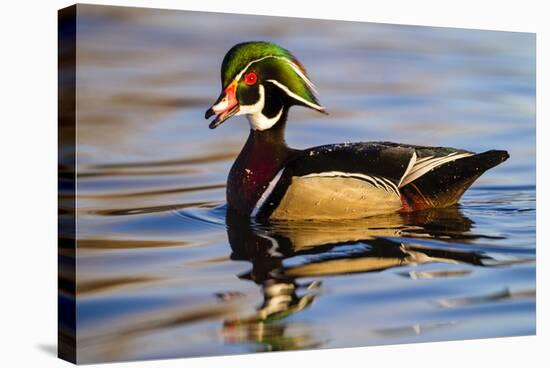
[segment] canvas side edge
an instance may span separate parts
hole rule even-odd
[[[76,346],[76,182],[76,16],[76,4],[58,11],[58,358],[77,364]]]

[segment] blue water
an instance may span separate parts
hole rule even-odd
[[[78,190],[77,205],[78,361],[85,363],[108,361],[242,353],[261,351],[343,347],[535,334],[535,37],[531,34],[199,13],[79,5],[77,89]],[[298,107],[290,112],[286,141],[295,148],[349,141],[389,140],[414,144],[448,146],[478,151],[505,148],[512,158],[483,175],[464,196],[456,208],[335,223],[281,223],[270,226],[243,223],[226,217],[225,180],[231,165],[248,135],[248,126],[244,117],[233,118],[212,132],[203,114],[220,92],[219,69],[224,54],[234,43],[258,39],[274,41],[291,50],[307,68],[329,117]]]

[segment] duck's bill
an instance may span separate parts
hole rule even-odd
[[[218,99],[211,108],[206,111],[205,116],[208,120],[211,116],[216,115],[216,118],[210,123],[209,128],[214,129],[225,121],[239,112],[239,105],[236,98],[236,82],[234,81],[222,92]]]
[[[225,110],[217,114],[214,120],[209,124],[209,129],[213,129],[220,125],[225,121],[239,112],[239,105],[237,104],[231,108],[227,110]],[[211,108],[206,112],[205,117],[207,119],[216,114],[216,112]]]

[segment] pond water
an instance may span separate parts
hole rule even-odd
[[[535,334],[535,36],[530,34],[284,18],[213,14],[79,5],[77,60],[77,323],[78,361],[83,363],[319,348],[329,348]],[[279,223],[267,226],[226,217],[225,182],[230,167],[249,133],[245,117],[233,118],[215,130],[210,130],[203,114],[220,93],[219,69],[225,52],[237,42],[267,39],[288,48],[306,67],[330,116],[297,107],[291,110],[286,135],[290,147],[301,148],[330,143],[385,140],[405,143],[456,147],[475,151],[506,149],[511,159],[484,174],[454,208],[339,222]]]

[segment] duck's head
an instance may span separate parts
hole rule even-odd
[[[234,45],[224,57],[221,69],[222,92],[212,107],[207,110],[205,116],[206,120],[215,114],[216,116],[209,126],[212,130],[230,117],[238,115],[246,115],[252,128],[256,130],[266,130],[272,127],[285,116],[288,108],[293,105],[301,105],[325,113],[325,109],[317,101],[313,84],[309,79],[304,68],[294,56],[287,50],[275,44],[267,42],[247,42]]]

